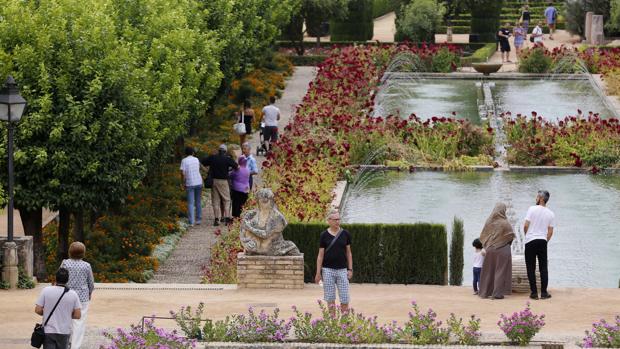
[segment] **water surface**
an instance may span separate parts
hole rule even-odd
[[[349,193],[344,204],[343,220],[348,223],[398,223],[431,222],[446,224],[450,235],[453,217],[458,216],[464,220],[465,236],[465,253],[464,284],[471,284],[471,266],[473,249],[470,244],[479,234],[495,203],[502,200],[509,206],[509,216],[517,230],[522,230],[523,220],[528,207],[534,203],[536,192],[540,189],[550,190],[551,196],[549,208],[555,212],[557,226],[549,247],[550,287],[617,287],[620,274],[620,176],[598,176],[575,174],[540,175],[505,173],[485,173],[475,172],[461,173],[419,172],[413,174],[389,173],[381,180],[353,193]]]

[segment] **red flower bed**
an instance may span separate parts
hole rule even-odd
[[[534,113],[531,119],[520,115],[513,119],[508,115],[503,115],[506,119],[505,130],[510,147],[508,151],[508,159],[510,163],[522,165],[546,165],[590,167],[596,172],[598,168],[620,166],[620,121],[614,118],[608,119],[602,119],[596,114],[585,118],[580,116],[568,116],[556,122],[547,121]]]

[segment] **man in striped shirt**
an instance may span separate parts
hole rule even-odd
[[[190,226],[196,224],[200,225],[202,216],[201,205],[201,195],[203,184],[200,172],[200,162],[194,155],[194,149],[191,147],[186,147],[185,152],[186,157],[182,160],[180,168],[183,174],[185,187],[187,195],[188,214],[188,218]]]

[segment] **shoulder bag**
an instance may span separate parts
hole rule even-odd
[[[343,231],[343,229],[340,229],[340,230],[325,250],[325,253],[327,253],[335,243]],[[328,233],[329,235],[329,232]]]
[[[214,180],[211,166],[210,165],[207,176],[204,181],[204,187],[207,188],[212,188]]]
[[[238,120],[237,124],[236,122],[233,126],[234,131],[239,135],[243,135],[247,133],[246,126],[244,122],[244,111],[242,111],[241,114],[240,120]]]
[[[33,332],[31,336],[31,346],[36,348],[40,348],[44,341],[45,337],[45,333],[44,328],[47,324],[52,316],[54,312],[61,300],[64,296],[70,289],[65,286],[64,290],[53,308],[44,324],[36,324],[34,328]]]

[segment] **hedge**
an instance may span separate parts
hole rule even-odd
[[[433,284],[442,285],[447,283],[448,254],[447,235],[444,225],[421,223],[411,224],[347,224],[342,227],[349,231],[352,237],[353,265],[355,271],[351,282],[360,283]],[[313,282],[316,270],[316,260],[319,247],[319,234],[327,228],[325,224],[295,223],[287,226],[284,232],[285,239],[293,241],[304,255],[305,271],[304,276],[305,282]]]
[[[487,43],[481,48],[475,51],[471,56],[465,57],[461,57],[461,66],[469,66],[474,63],[486,62],[488,58],[490,58],[497,50],[497,43]]]
[[[305,55],[301,56],[297,55],[289,55],[291,56],[286,56],[291,62],[294,66],[316,66],[323,62],[328,56],[322,55]]]
[[[452,30],[453,34],[468,34],[471,32],[470,27],[471,26],[452,26]],[[447,33],[447,27],[445,26],[439,26],[438,29],[437,34],[443,34]],[[565,29],[565,23],[557,23],[556,29],[561,30]],[[543,33],[547,33],[549,32],[549,28],[547,26],[543,26]],[[530,32],[535,26],[536,25],[530,25],[529,30],[530,28]]]
[[[450,270],[449,281],[450,285],[457,286],[462,285],[463,279],[464,255],[464,237],[463,222],[460,218],[454,217],[449,256],[450,258]]]
[[[373,18],[377,18],[387,14],[396,10],[400,4],[399,0],[373,0],[373,4],[372,13]]]
[[[330,39],[339,40],[372,40],[374,30],[373,13],[373,0],[351,0],[348,5],[349,11],[346,19],[342,20],[335,20],[330,22]]]

